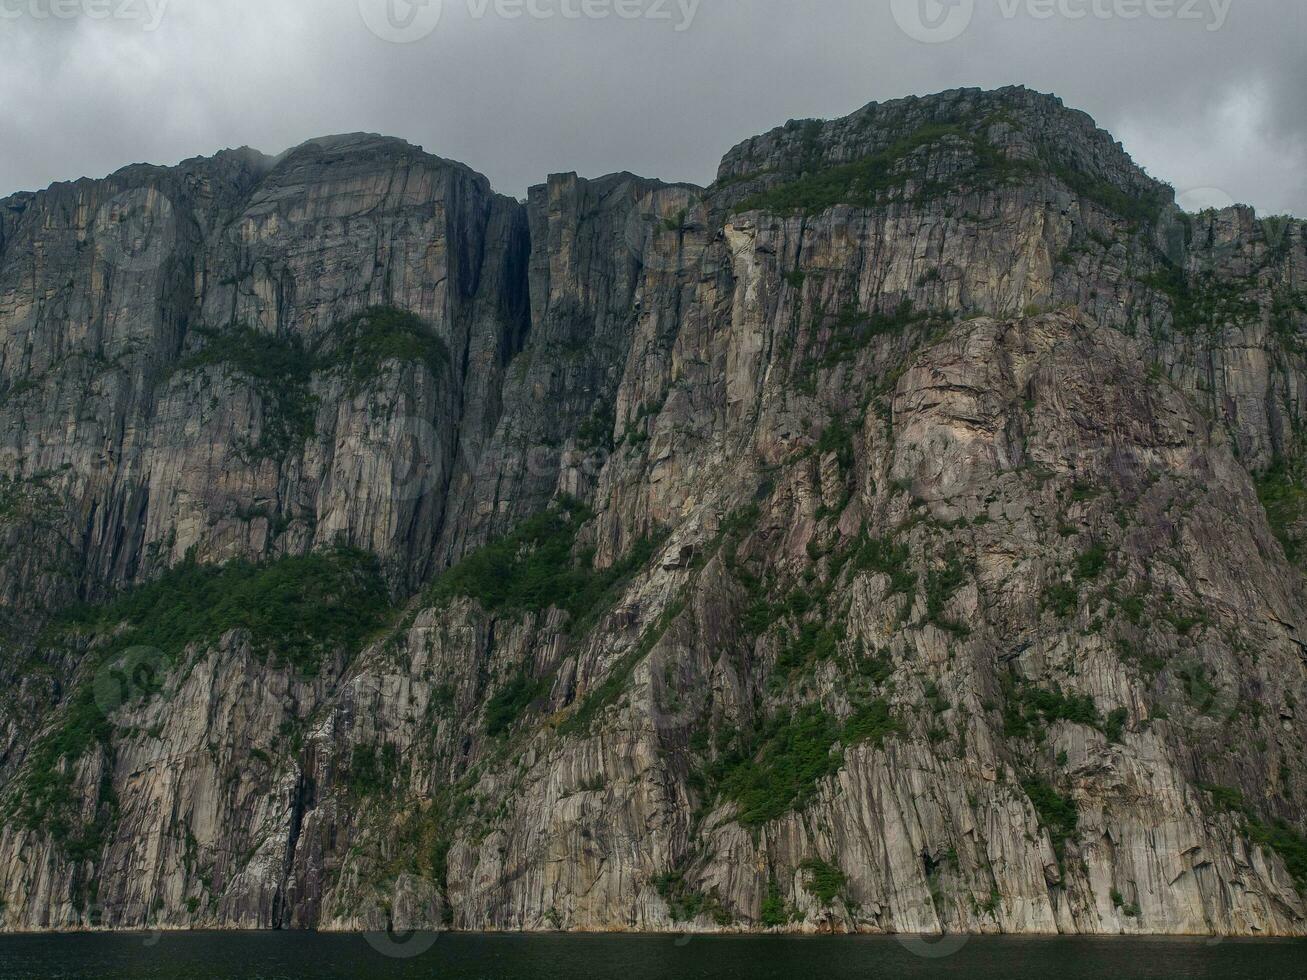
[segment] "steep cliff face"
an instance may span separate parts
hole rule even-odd
[[[1307,299],[1307,241],[1301,221],[1259,219],[1247,208],[1185,216],[1092,120],[1049,97],[1014,88],[875,104],[836,122],[795,122],[732,149],[712,187],[556,175],[520,203],[494,195],[483,178],[401,142],[359,135],[311,142],[274,161],[244,150],[167,169],[141,167],[0,202],[0,607],[5,614],[0,890],[5,928],[162,927],[709,929],[1253,934],[1307,932],[1302,699],[1307,698],[1301,422]]]

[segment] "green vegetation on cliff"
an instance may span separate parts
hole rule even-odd
[[[1261,314],[1260,304],[1246,294],[1255,283],[1247,280],[1221,279],[1211,272],[1190,275],[1176,265],[1164,264],[1155,272],[1140,279],[1141,283],[1162,294],[1168,301],[1172,311],[1172,327],[1176,332],[1189,336],[1218,333],[1229,326],[1245,324],[1258,319]]]
[[[244,446],[245,455],[252,460],[279,459],[300,448],[313,435],[317,402],[309,387],[316,366],[314,358],[298,337],[269,334],[241,323],[222,331],[201,328],[197,331],[205,340],[204,347],[178,364],[178,370],[184,372],[216,367],[248,379],[260,402],[263,415],[258,438]]]
[[[348,767],[348,788],[351,794],[360,799],[382,796],[390,790],[399,772],[399,758],[397,748],[391,743],[384,743],[378,752],[376,745],[354,745]]]
[[[850,745],[866,742],[879,746],[891,735],[903,733],[903,725],[894,715],[888,702],[882,698],[877,698],[857,707],[846,723],[843,734],[844,741]]]
[[[933,329],[950,321],[950,313],[915,309],[911,300],[904,300],[893,308],[868,312],[851,303],[830,314],[819,306],[814,312],[813,320],[795,367],[795,379],[799,390],[809,395],[815,394],[821,373],[853,362],[881,336],[904,334],[913,329]]]
[[[690,922],[702,915],[707,915],[719,926],[729,925],[732,921],[731,917],[722,906],[715,889],[707,896],[688,885],[682,871],[672,871],[656,877],[654,883],[659,895],[667,903],[673,922]]]
[[[1162,211],[1173,199],[1173,193],[1168,188],[1160,187],[1153,191],[1130,193],[1108,181],[1071,166],[1049,161],[1046,156],[1043,165],[1045,172],[1054,177],[1079,196],[1095,203],[1134,225],[1151,224],[1157,221]]]
[[[808,704],[791,713],[782,712],[766,722],[745,754],[727,760],[721,775],[721,793],[738,804],[738,821],[745,826],[758,826],[806,804],[815,793],[818,781],[840,769],[842,757],[836,746],[842,736],[838,723],[817,705]]]
[[[843,726],[818,704],[809,703],[792,710],[783,708],[751,732],[723,735],[721,755],[696,773],[693,780],[709,797],[720,796],[737,803],[737,820],[745,826],[756,827],[796,810],[802,810],[814,796],[821,780],[839,771],[844,762],[843,748],[865,742],[878,746],[904,729],[885,700],[877,698],[857,707]]]
[[[1256,488],[1272,531],[1281,544],[1289,561],[1295,564],[1301,564],[1304,554],[1304,530],[1307,526],[1307,492],[1301,479],[1287,466],[1281,462],[1257,479]]]
[[[328,335],[329,346],[320,349],[318,357],[321,369],[346,371],[351,380],[353,391],[361,390],[381,374],[387,363],[423,363],[433,377],[439,378],[451,362],[448,347],[421,318],[409,312],[392,307],[372,307],[336,325]]]
[[[925,124],[881,150],[850,162],[826,164],[821,141],[822,123],[814,121],[790,124],[801,129],[800,152],[788,169],[790,180],[744,199],[734,209],[737,213],[754,210],[816,214],[838,205],[871,208],[886,201],[892,191],[911,186],[914,200],[918,201],[961,190],[1041,178],[1053,178],[1078,195],[1134,225],[1154,223],[1173,198],[1173,191],[1161,185],[1149,190],[1126,189],[1101,176],[1068,163],[1058,155],[1058,148],[1037,140],[1036,158],[1011,154],[995,143],[993,123],[1013,121],[993,115],[984,117],[959,117]],[[748,176],[763,177],[767,171]]]
[[[684,599],[678,598],[669,604],[655,622],[647,628],[637,645],[611,668],[602,682],[589,692],[573,713],[558,726],[559,734],[568,735],[587,734],[594,722],[604,710],[616,701],[625,689],[635,669],[654,649],[685,610]]]
[[[546,679],[533,677],[524,665],[487,703],[485,717],[487,734],[493,738],[507,733],[518,719],[534,701],[548,693],[549,686]]]
[[[928,171],[926,167],[905,165],[909,158],[927,148],[967,155],[970,165],[956,178],[969,180],[998,179],[1011,172],[1012,167],[983,136],[969,132],[962,124],[947,123],[925,125],[880,151],[852,162],[827,166],[822,164],[816,133],[810,136],[808,151],[804,153],[799,176],[789,182],[752,196],[739,203],[734,211],[761,210],[815,214],[840,204],[873,208],[890,191],[904,186]],[[948,186],[928,177],[918,181],[917,194],[939,193]]]
[[[245,629],[256,654],[310,673],[316,671],[324,655],[339,649],[356,649],[385,623],[391,607],[376,558],[362,551],[341,547],[329,551],[258,564],[241,560],[218,566],[187,560],[156,580],[102,606],[84,607],[69,612],[62,620],[63,627],[113,638],[97,653],[106,663],[130,648],[153,648],[174,662],[191,643],[214,643],[230,630]]]
[[[1053,849],[1060,865],[1064,863],[1066,843],[1075,836],[1079,823],[1079,812],[1073,800],[1060,794],[1049,782],[1041,778],[1032,776],[1021,783],[1038,816],[1040,824],[1048,831]]]
[[[1261,818],[1247,802],[1243,794],[1237,790],[1219,786],[1204,786],[1216,805],[1240,818],[1244,831],[1250,840],[1275,852],[1283,861],[1299,892],[1307,896],[1307,837],[1284,820],[1278,819],[1267,821]]]
[[[805,888],[825,906],[830,906],[840,897],[847,883],[847,877],[839,867],[819,859],[809,859],[800,866],[805,873]]]
[[[258,438],[242,448],[249,460],[282,459],[301,448],[314,434],[318,400],[311,390],[314,375],[323,372],[342,372],[349,380],[351,395],[365,390],[392,362],[424,364],[433,376],[440,377],[451,360],[446,345],[420,317],[398,308],[381,306],[368,309],[333,326],[319,341],[310,347],[297,335],[268,333],[242,323],[222,329],[196,328],[204,343],[199,350],[183,359],[176,368],[181,373],[215,367],[248,379],[260,402],[263,416]]]
[[[231,630],[245,630],[255,654],[312,675],[325,655],[337,650],[355,650],[385,624],[391,608],[375,557],[353,549],[341,549],[262,564],[239,561],[222,566],[202,565],[189,559],[157,580],[99,606],[83,606],[63,614],[42,639],[44,646],[59,647],[88,644],[90,651],[55,726],[36,740],[6,810],[31,829],[46,827],[72,857],[92,857],[96,851],[113,801],[103,792],[99,814],[89,827],[76,818],[81,804],[73,795],[76,767],[98,744],[107,754],[113,730],[109,717],[115,709],[158,692],[168,672],[192,644],[213,644]]]
[[[488,613],[544,612],[552,608],[568,613],[567,631],[576,636],[585,635],[620,596],[625,584],[651,561],[663,537],[659,535],[640,537],[625,555],[607,568],[596,568],[594,548],[578,546],[582,527],[594,516],[588,507],[573,498],[561,497],[549,509],[520,523],[510,532],[471,553],[434,582],[427,592],[427,600],[440,605],[460,596],[476,600]],[[525,665],[499,688],[486,707],[487,733],[494,737],[506,734],[531,705],[549,691],[549,678],[533,676]],[[635,665],[648,654],[670,621],[666,612],[657,625],[616,668],[563,726],[565,733],[586,731],[594,716],[620,692]]]
[[[639,539],[624,557],[606,569],[595,568],[593,548],[577,548],[579,530],[594,514],[583,504],[571,498],[560,498],[555,506],[522,522],[515,529],[467,556],[433,583],[427,597],[438,604],[459,596],[475,599],[489,612],[514,611],[542,612],[555,607],[571,614],[573,630],[593,625],[593,615],[615,596],[623,583],[650,561],[661,538],[652,535]]]
[[[1100,729],[1104,726],[1102,716],[1093,698],[1088,695],[1065,694],[1057,687],[1051,690],[1037,687],[1027,682],[1007,677],[1004,681],[1005,698],[1003,710],[1004,733],[1007,737],[1043,739],[1045,726],[1065,721]]]

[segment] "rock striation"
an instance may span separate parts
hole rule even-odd
[[[1260,218],[1248,207],[1188,215],[1087,116],[1019,87],[875,103],[841,120],[794,122],[732,148],[707,189],[634,177],[554,175],[521,202],[495,194],[481,175],[398,140],[360,134],[315,140],[274,159],[243,149],[166,168],[141,166],[0,201],[0,920],[4,930],[241,928],[1301,935],[1307,933],[1307,772],[1300,704],[1307,703],[1304,446],[1307,234],[1298,219]]]

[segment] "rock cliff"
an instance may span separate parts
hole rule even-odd
[[[1258,217],[1247,207],[1188,215],[1085,115],[1023,88],[874,103],[842,120],[794,122],[731,149],[711,187],[557,174],[520,202],[495,194],[480,175],[400,141],[362,134],[316,140],[273,160],[246,149],[0,200],[0,924],[6,929],[229,928],[1307,934],[1307,781],[1299,703],[1307,703],[1305,419],[1307,236],[1300,220]]]

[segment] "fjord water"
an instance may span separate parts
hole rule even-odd
[[[446,978],[488,980],[551,978],[646,980],[693,977],[734,978],[963,978],[977,980],[1116,978],[1193,978],[1267,980],[1307,977],[1307,942],[1291,940],[1223,941],[1197,939],[949,938],[938,940],[856,937],[485,936],[455,935],[406,937],[321,935],[304,933],[32,936],[0,938],[0,979],[193,980],[298,980],[302,978]]]

